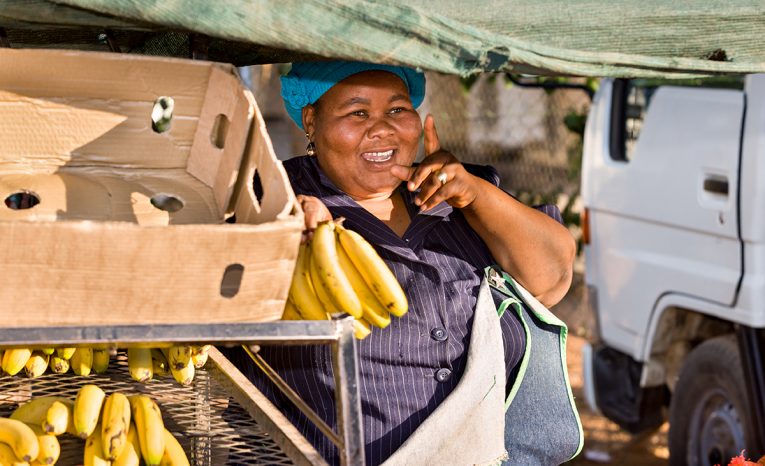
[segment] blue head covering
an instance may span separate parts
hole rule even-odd
[[[423,73],[407,67],[347,61],[320,61],[315,62],[293,62],[290,72],[281,78],[281,94],[286,108],[291,119],[302,129],[302,108],[307,105],[315,103],[326,91],[339,82],[357,73],[373,70],[380,70],[392,73],[399,77],[407,86],[412,104],[416,108],[423,102],[425,91],[425,78]]]

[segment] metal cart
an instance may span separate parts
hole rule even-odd
[[[0,330],[0,347],[69,346],[129,347],[150,344],[179,344],[184,343],[226,345],[243,344],[252,359],[274,383],[337,446],[342,466],[364,464],[363,440],[358,387],[358,375],[352,318],[347,317],[328,321],[291,321],[250,324],[139,325],[98,327],[8,328]],[[133,381],[128,373],[126,356],[121,352],[114,358],[107,373],[88,376],[63,375],[47,373],[39,378],[30,379],[19,376],[0,378],[0,415],[7,416],[19,404],[37,396],[52,395],[74,397],[80,386],[90,383],[98,384],[108,393],[119,391],[149,394],[160,405],[166,426],[177,437],[193,464],[203,466],[238,465],[326,465],[324,459],[273,404],[235,367],[217,349],[212,348],[205,368],[197,371],[192,385],[184,388],[169,377],[155,379],[145,384]],[[331,346],[335,379],[338,428],[336,433],[318,417],[257,353],[257,345],[327,344]],[[68,436],[61,436],[62,455],[57,464],[72,465],[81,464],[84,441]]]

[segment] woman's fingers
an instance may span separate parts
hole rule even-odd
[[[429,155],[434,153],[440,150],[440,142],[437,133],[434,119],[432,114],[428,114],[425,119],[424,130],[424,149],[426,154]]]
[[[296,198],[304,213],[305,230],[303,234],[302,242],[307,241],[311,237],[319,222],[330,220],[332,220],[331,214],[326,206],[317,198],[313,196],[297,195]]]

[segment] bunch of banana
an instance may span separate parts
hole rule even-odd
[[[311,241],[301,244],[285,310],[283,320],[324,320],[330,318],[330,313],[338,312],[352,315],[355,319],[355,336],[361,340],[371,333],[370,325],[385,329],[391,322],[390,313],[400,318],[409,310],[406,296],[394,275],[372,246],[360,234],[345,228],[338,222],[327,221],[319,224]]]
[[[0,418],[0,465],[41,464],[54,465],[60,456],[60,445],[56,436],[66,433],[85,439],[84,465],[138,466],[142,458],[145,465],[190,465],[185,452],[173,435],[165,428],[160,409],[152,399],[145,395],[126,395],[117,391],[107,396],[97,385],[88,384],[81,387],[74,401],[63,397],[49,396],[35,398],[17,408],[8,419]]]
[[[97,373],[104,373],[108,369],[109,361],[109,350],[82,347],[80,348],[49,348],[37,349],[21,348],[7,349],[2,352],[2,368],[4,372],[12,376],[18,374],[23,368],[28,377],[35,378],[44,374],[48,368],[54,373],[64,374],[71,369],[76,375],[89,375],[93,370]]]
[[[195,375],[195,370],[204,367],[209,355],[210,345],[195,346],[189,345],[181,345],[168,348],[129,348],[127,352],[129,373],[134,380],[145,383],[151,380],[156,376],[171,374],[176,381],[182,385],[187,386],[192,383]]]

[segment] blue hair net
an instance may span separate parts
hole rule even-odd
[[[333,86],[344,79],[361,72],[373,70],[380,70],[392,73],[401,78],[407,87],[412,104],[416,108],[423,102],[425,91],[425,78],[423,73],[407,67],[348,61],[318,61],[314,62],[293,62],[290,72],[281,78],[281,94],[288,113],[292,120],[302,129],[302,108],[307,105],[315,103],[321,96]]]

